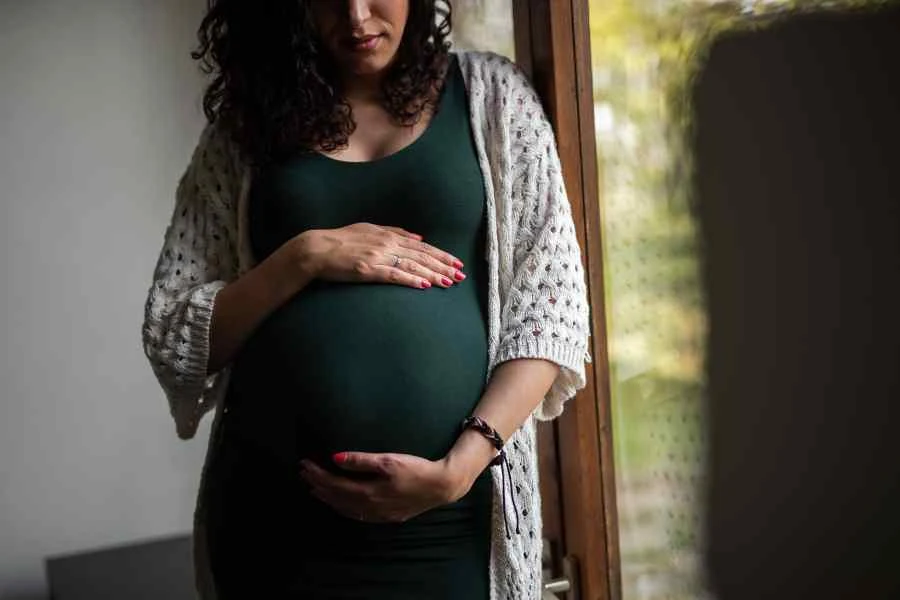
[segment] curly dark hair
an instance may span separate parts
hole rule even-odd
[[[317,37],[310,4],[318,0],[208,0],[208,9],[198,31],[199,46],[191,55],[213,79],[204,93],[203,108],[209,123],[218,122],[237,144],[245,158],[256,166],[292,155],[317,149],[331,151],[346,146],[349,137],[356,127],[350,106],[341,93],[334,64]],[[409,0],[409,17],[397,54],[382,83],[382,102],[385,109],[399,124],[413,125],[427,108],[434,108],[448,64],[451,9],[448,0]]]

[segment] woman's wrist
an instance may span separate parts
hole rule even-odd
[[[443,460],[445,469],[447,494],[450,501],[457,500],[466,494],[479,476],[489,465],[492,459],[497,455],[497,451],[492,445],[490,441],[478,432],[471,429],[466,429],[461,433],[456,442]]]
[[[318,276],[319,268],[317,257],[313,250],[313,240],[317,230],[307,230],[291,239],[284,247],[288,258],[287,263],[293,279],[299,280],[305,282],[309,280],[314,279]]]

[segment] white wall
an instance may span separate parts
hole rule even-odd
[[[172,206],[174,191],[203,123],[198,104],[203,82],[189,55],[205,1],[195,0],[0,0],[0,339],[0,600],[39,598],[45,592],[44,557],[188,531],[210,421],[191,443],[177,441],[165,401],[139,345],[144,297]]]

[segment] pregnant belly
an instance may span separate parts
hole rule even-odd
[[[248,435],[290,457],[301,456],[323,457],[337,451],[400,452],[436,459],[444,455],[456,439],[459,422],[474,409],[483,391],[487,362],[487,336],[483,312],[474,289],[459,286],[449,289],[415,290],[393,285],[316,282],[272,314],[247,342],[235,363],[227,402],[231,416]]]

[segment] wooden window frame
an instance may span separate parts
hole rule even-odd
[[[549,531],[562,541],[562,553],[574,560],[578,571],[579,600],[621,600],[621,579],[613,452],[609,365],[605,311],[599,176],[594,124],[590,32],[587,0],[512,0],[517,63],[527,72],[541,97],[555,130],[564,179],[583,256],[591,311],[591,363],[587,364],[587,386],[571,401],[560,419],[538,425],[538,440],[541,456],[545,524],[552,529],[561,525],[561,531]]]

